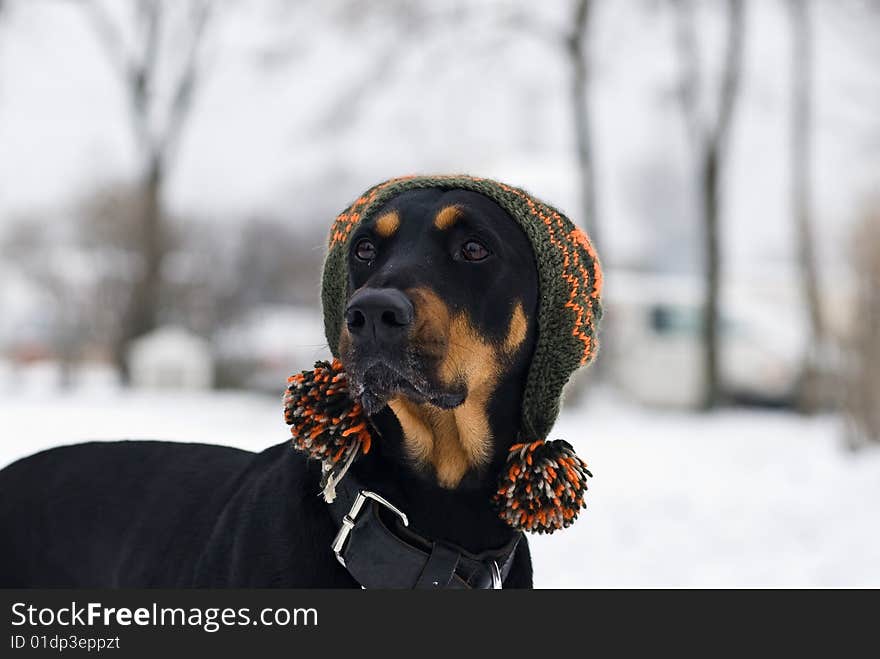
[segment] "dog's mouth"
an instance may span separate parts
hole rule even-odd
[[[443,409],[452,409],[462,404],[467,396],[464,387],[450,390],[435,384],[413,364],[397,364],[387,361],[374,359],[366,361],[356,360],[354,364],[346,365],[349,376],[351,393],[361,404],[368,415],[376,413],[386,406],[388,401],[398,396],[403,396],[417,403],[428,403]]]

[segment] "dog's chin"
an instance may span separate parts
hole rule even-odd
[[[427,403],[443,409],[452,409],[462,404],[466,397],[466,392],[444,390],[429,383],[425,377],[417,373],[404,371],[385,364],[376,364],[361,372],[353,368],[350,377],[352,384],[351,393],[359,401],[367,414],[372,415],[382,410],[391,399],[402,396],[416,403]]]

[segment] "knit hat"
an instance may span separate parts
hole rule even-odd
[[[588,363],[597,351],[597,326],[602,314],[600,302],[602,276],[598,258],[587,236],[560,212],[519,189],[492,180],[461,175],[396,178],[374,186],[337,217],[331,230],[328,255],[324,264],[322,298],[326,338],[335,357],[344,318],[348,280],[347,263],[348,240],[355,227],[369,218],[387,201],[405,191],[428,188],[471,190],[492,199],[514,219],[525,232],[533,249],[538,272],[540,297],[537,320],[537,343],[524,390],[520,440],[527,441],[546,438],[558,415],[563,387],[577,368]]]
[[[430,188],[471,190],[490,198],[509,214],[524,231],[532,247],[538,272],[539,296],[536,345],[525,384],[521,422],[495,496],[501,518],[515,528],[542,533],[569,526],[583,506],[588,472],[586,465],[563,440],[545,441],[559,413],[562,390],[573,372],[593,359],[597,349],[597,326],[602,314],[600,300],[602,277],[599,260],[587,236],[560,212],[517,188],[496,181],[464,175],[445,176],[416,176],[391,179],[372,187],[337,217],[330,232],[328,255],[324,265],[322,291],[325,333],[335,361],[316,363],[316,368],[290,377],[285,397],[285,420],[291,427],[295,447],[322,461],[325,471],[325,498],[332,497],[334,487],[358,454],[369,451],[370,434],[359,403],[345,404],[348,395],[347,378],[337,353],[345,310],[348,283],[347,258],[350,237],[357,225],[373,216],[384,203],[405,191]]]

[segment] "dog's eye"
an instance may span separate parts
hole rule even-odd
[[[375,259],[377,252],[376,247],[370,239],[364,238],[357,243],[354,249],[354,253],[357,259],[361,261],[368,262],[372,261]]]
[[[490,252],[484,245],[474,240],[470,240],[463,245],[461,249],[462,257],[466,260],[475,262],[484,260],[489,256]]]

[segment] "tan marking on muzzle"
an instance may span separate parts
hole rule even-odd
[[[504,351],[509,355],[513,355],[525,341],[528,328],[528,322],[523,309],[522,303],[518,302],[513,312],[504,344]]]
[[[340,336],[337,348],[337,353],[341,358],[345,359],[349,353],[351,346],[351,336],[347,326],[347,323],[343,322],[340,332]]]
[[[423,349],[429,346],[443,350],[437,377],[444,385],[453,386],[464,383],[468,392],[464,403],[451,410],[445,410],[430,404],[417,404],[401,395],[388,402],[403,428],[406,451],[416,463],[433,465],[439,485],[448,488],[456,487],[468,470],[485,465],[491,457],[492,438],[488,420],[487,405],[501,375],[504,362],[525,340],[527,323],[521,303],[515,308],[506,337],[500,346],[490,342],[475,329],[465,313],[451,314],[450,310],[434,292],[427,289],[416,289],[408,291],[416,309],[416,320],[413,340],[422,344]]]

